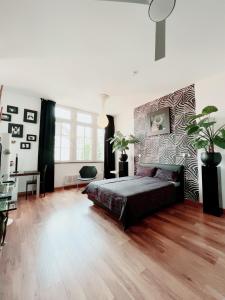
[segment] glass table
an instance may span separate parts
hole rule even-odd
[[[15,183],[14,181],[7,181],[9,182],[4,182],[0,183],[0,246],[4,246],[7,229],[7,225],[9,217],[9,212],[13,210],[17,209],[17,201],[13,200],[12,199],[12,194],[16,184]]]

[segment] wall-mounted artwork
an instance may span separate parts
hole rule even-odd
[[[37,141],[37,136],[36,135],[28,134],[27,135],[27,141],[33,142]]]
[[[33,123],[37,123],[37,111],[30,110],[28,109],[24,109],[24,117],[23,121],[26,122]]]
[[[18,107],[7,105],[7,112],[9,113],[18,114]]]
[[[11,122],[11,115],[9,114],[3,113],[1,117],[1,120],[4,121]]]
[[[8,133],[11,133],[12,135],[12,137],[18,138],[22,138],[23,136],[23,125],[19,124],[9,123],[8,126]]]
[[[31,149],[31,143],[23,142],[21,142],[20,145],[20,149],[24,149],[27,150]]]
[[[170,132],[170,110],[168,106],[167,108],[163,108],[154,112],[149,113],[147,118],[150,126],[149,125],[149,130],[147,133],[148,136],[151,136],[165,134],[169,134]]]

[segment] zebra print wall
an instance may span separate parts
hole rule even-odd
[[[197,153],[190,142],[190,137],[188,137],[185,131],[188,116],[192,115],[195,111],[195,86],[192,85],[136,108],[134,112],[134,129],[135,135],[141,140],[140,144],[135,145],[134,151],[135,159],[135,171],[139,162],[144,163],[156,163],[154,162],[169,164],[181,164],[185,166],[185,199],[191,199],[195,201],[199,201],[198,172]],[[148,136],[149,121],[146,116],[150,113],[166,107],[170,107],[171,134],[152,136]]]

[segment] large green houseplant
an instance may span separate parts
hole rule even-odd
[[[208,106],[204,108],[200,114],[194,115],[189,118],[189,123],[186,128],[187,134],[192,137],[192,142],[193,146],[197,149],[206,149],[201,155],[202,162],[206,165],[211,166],[217,166],[221,162],[222,158],[221,154],[215,152],[215,146],[218,146],[220,148],[225,149],[225,124],[224,124],[218,128],[216,125],[217,122],[212,114],[218,111],[218,108],[214,106]]]
[[[126,155],[126,150],[129,150],[129,144],[135,144],[139,142],[139,141],[135,136],[131,134],[127,137],[123,135],[120,131],[117,131],[112,138],[109,139],[110,144],[113,144],[113,152],[115,152],[117,150],[121,152],[120,160],[122,161],[126,161],[128,157],[127,153]]]

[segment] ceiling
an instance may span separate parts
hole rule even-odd
[[[225,0],[177,0],[177,6],[167,22],[167,58],[157,62],[154,61],[154,48],[155,24],[148,19],[148,7],[144,5],[100,1],[94,0],[19,0],[0,0],[0,82],[7,86],[26,91],[38,96],[53,99],[59,103],[97,112],[100,108],[99,93],[108,93],[111,97],[107,109],[110,114],[117,114],[127,106],[141,104],[155,97],[182,87],[214,74],[224,71],[225,67]]]

